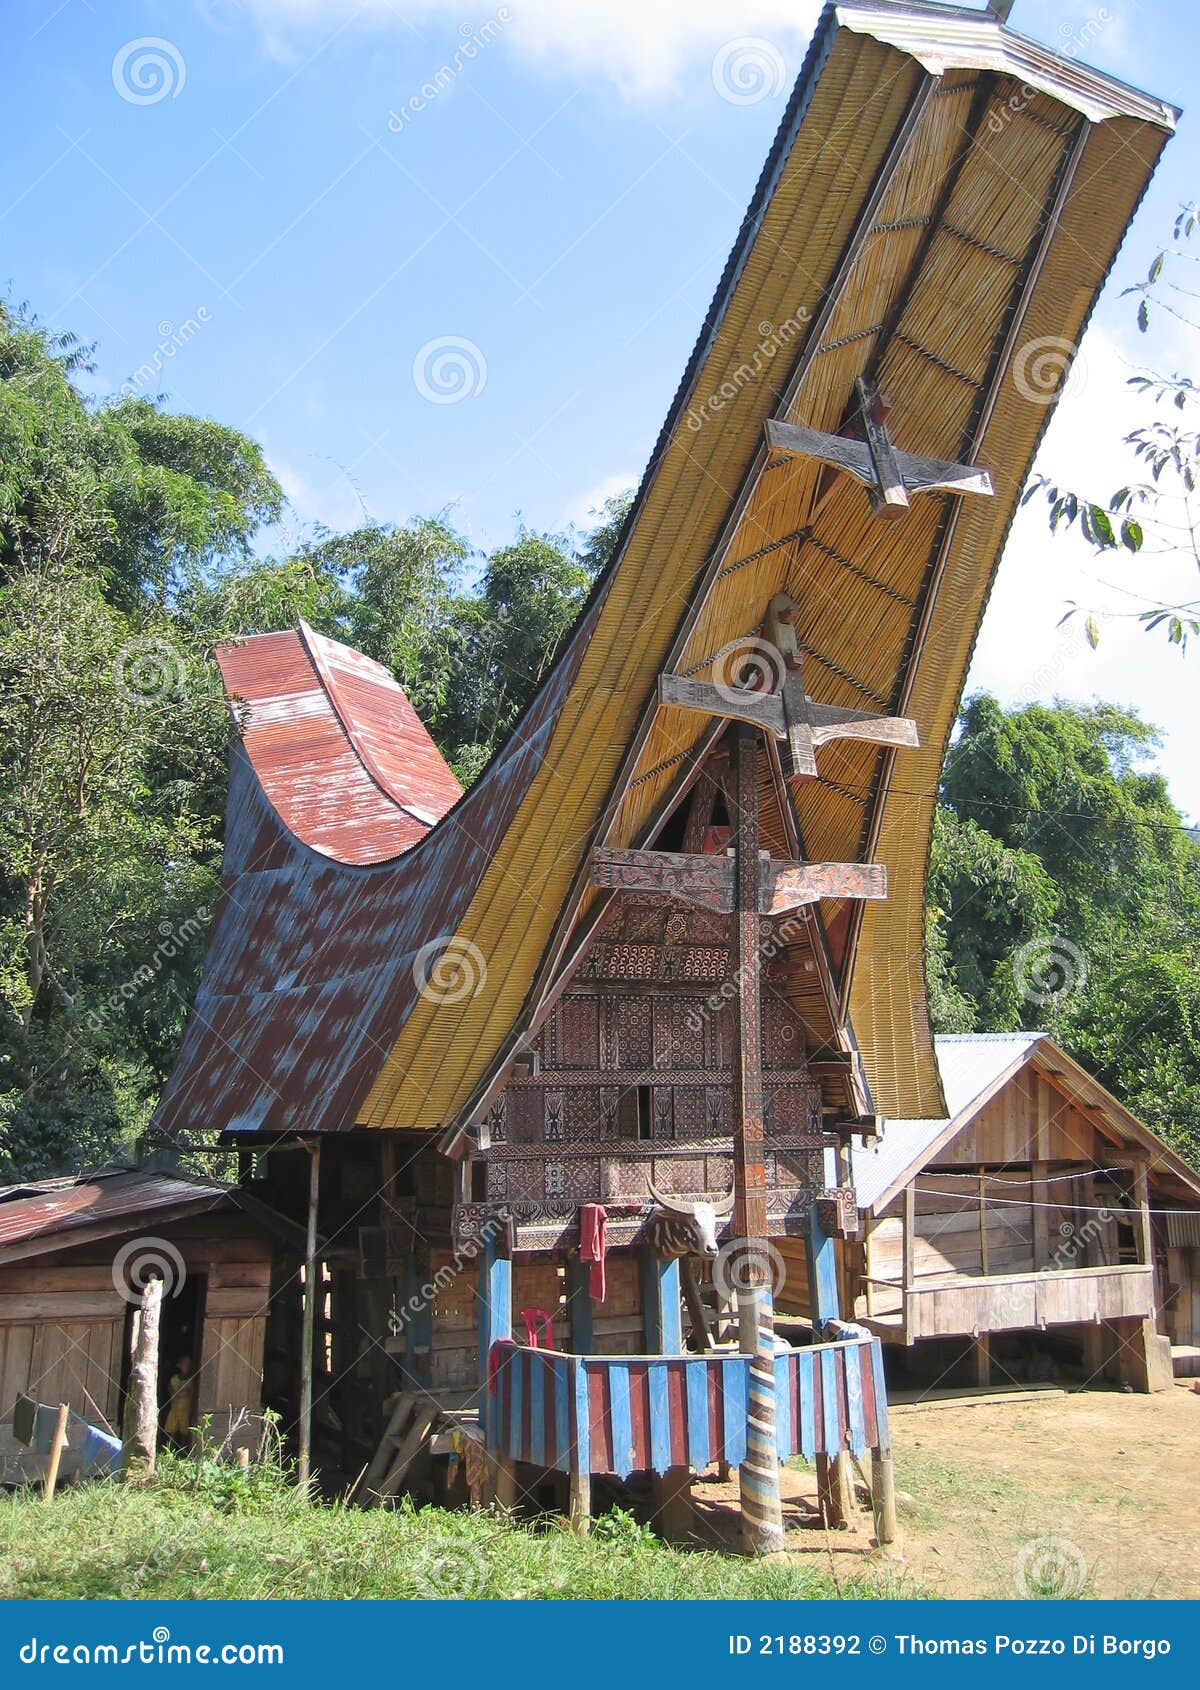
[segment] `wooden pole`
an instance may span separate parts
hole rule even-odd
[[[130,1377],[124,1417],[121,1474],[126,1483],[144,1483],[153,1477],[156,1463],[159,1407],[158,1391],[160,1318],[163,1283],[160,1278],[149,1278],[143,1287],[140,1306],[135,1316]]]
[[[301,1356],[301,1389],[299,1413],[297,1479],[300,1490],[307,1497],[310,1489],[314,1342],[317,1292],[317,1231],[321,1146],[319,1138],[310,1147],[310,1175],[305,1256],[305,1280],[302,1325]]]
[[[69,1405],[64,1402],[59,1407],[46,1470],[43,1492],[43,1500],[48,1503],[53,1500],[56,1489],[62,1453],[65,1445],[69,1411]]]
[[[881,1546],[894,1542],[897,1535],[897,1522],[893,1458],[890,1448],[878,1448],[872,1452],[871,1484],[873,1508],[875,1516],[877,1540]]]
[[[759,922],[759,833],[756,729],[737,722],[732,728],[735,754],[735,904],[734,915],[737,994],[733,1082],[735,1232],[746,1241],[745,1289],[739,1296],[741,1327],[754,1330],[754,1344],[748,1365],[746,1457],[738,1472],[745,1542],[751,1553],[768,1553],[781,1549],[784,1543],[776,1430],[774,1322],[768,1259],[761,1035],[761,956]]]

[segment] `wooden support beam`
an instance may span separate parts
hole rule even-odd
[[[894,1542],[898,1532],[894,1476],[894,1466],[892,1453],[890,1447],[875,1449],[872,1453],[871,1487],[877,1539],[881,1547]]]
[[[578,1256],[572,1255],[567,1263],[567,1303],[571,1348],[577,1354],[591,1354],[594,1348],[594,1307],[590,1292],[590,1265],[579,1261]]]
[[[957,463],[895,450],[877,402],[872,411],[865,404],[860,414],[867,439],[829,434],[772,418],[765,423],[765,436],[770,451],[777,456],[815,458],[860,481],[867,488],[875,514],[883,519],[902,516],[910,506],[910,495],[939,492],[962,496],[992,497],[994,490],[989,473],[978,465]],[[860,395],[869,400],[873,391],[860,382]]]
[[[488,1388],[488,1373],[491,1348],[498,1340],[512,1337],[512,1280],[507,1238],[499,1237],[494,1229],[487,1228],[484,1234],[480,1259],[478,1338],[480,1381],[480,1425],[486,1436],[492,1400]]]
[[[678,1258],[661,1259],[648,1247],[643,1247],[640,1257],[642,1294],[647,1352],[651,1354],[675,1355],[683,1352],[682,1336],[680,1266]]]
[[[152,1479],[155,1471],[158,1435],[159,1401],[158,1397],[160,1317],[163,1281],[156,1277],[147,1280],[143,1287],[140,1306],[134,1317],[131,1367],[124,1414],[121,1476],[126,1483],[141,1484]]]
[[[707,855],[598,847],[593,854],[593,880],[597,887],[654,892],[719,913],[732,913],[734,901],[734,863],[729,855]],[[881,865],[794,862],[771,859],[762,852],[759,865],[758,914],[775,916],[826,899],[884,899],[887,894],[886,870]]]
[[[306,1232],[305,1269],[301,1347],[301,1382],[298,1435],[297,1481],[300,1492],[307,1499],[310,1491],[314,1347],[316,1307],[319,1293],[317,1251],[321,1150],[321,1142],[318,1137],[309,1148],[310,1170]]]

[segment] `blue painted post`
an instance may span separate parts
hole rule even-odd
[[[683,1349],[681,1303],[680,1266],[678,1259],[661,1260],[647,1247],[641,1254],[641,1278],[647,1353],[665,1355],[681,1354]]]
[[[815,1340],[821,1342],[826,1322],[840,1317],[836,1259],[834,1241],[826,1235],[819,1222],[816,1202],[811,1205],[808,1231],[805,1242],[811,1313]]]
[[[488,1360],[493,1342],[512,1336],[512,1307],[511,1262],[507,1254],[502,1254],[495,1232],[488,1230],[482,1242],[480,1266],[479,1309],[480,1425],[486,1437],[491,1406],[488,1390]]]
[[[840,1317],[835,1246],[820,1224],[815,1200],[810,1209],[808,1230],[805,1238],[810,1310],[815,1342],[822,1343],[827,1322]],[[818,1439],[824,1446],[816,1459],[818,1493],[826,1525],[830,1527],[842,1527],[848,1523],[853,1504],[852,1481],[848,1454],[837,1446],[836,1419],[827,1425],[823,1439],[818,1428]],[[827,1354],[821,1357],[823,1396],[828,1415],[834,1401],[835,1355]]]
[[[589,1354],[594,1352],[594,1334],[593,1305],[589,1289],[590,1265],[582,1262],[573,1256],[569,1259],[567,1274],[571,1348],[577,1354]]]

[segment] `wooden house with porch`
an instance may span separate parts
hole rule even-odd
[[[978,1382],[1059,1372],[1088,1381],[1107,1376],[1146,1391],[1170,1386],[1174,1371],[1190,1374],[1200,1353],[1200,1176],[1045,1033],[944,1036],[935,1041],[949,1113],[929,1121],[889,1121],[874,1146],[854,1153],[854,1182],[861,1216],[860,1239],[845,1246],[842,1266],[845,1306],[889,1346],[918,1347],[941,1374],[962,1357],[956,1376],[969,1372]]]
[[[1171,109],[958,6],[850,4],[827,8],[612,561],[527,712],[474,786],[463,794],[401,690],[379,666],[304,627],[249,640],[218,655],[243,730],[232,754],[223,890],[194,1012],[155,1124],[171,1140],[236,1142],[250,1182],[308,1230],[304,1270],[277,1285],[267,1346],[285,1361],[302,1465],[366,1475],[365,1492],[459,1484],[464,1468],[502,1495],[563,1493],[585,1521],[591,1481],[647,1473],[672,1500],[712,1460],[738,1466],[750,1542],[779,1542],[778,1456],[801,1450],[829,1475],[873,1451],[882,1532],[887,1530],[889,1458],[879,1336],[841,1318],[832,1241],[857,1225],[850,1154],[878,1122],[945,1114],[921,980],[924,874],[939,769],[993,570],[1056,393],[1029,385],[1030,348],[1076,343],[1175,117]],[[815,1290],[811,1344],[776,1348],[767,1243],[798,1249]],[[720,1274],[741,1319],[736,1338],[705,1285]]]

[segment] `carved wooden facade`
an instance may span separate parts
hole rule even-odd
[[[486,1166],[486,1197],[471,1178],[473,1200],[458,1205],[455,1228],[461,1240],[476,1235],[489,1213],[511,1212],[519,1249],[559,1249],[577,1243],[579,1207],[588,1201],[605,1205],[610,1245],[629,1244],[639,1236],[651,1209],[650,1180],[665,1192],[693,1198],[725,1194],[732,1184],[732,1050],[734,999],[731,917],[646,895],[619,893],[569,986],[550,1013],[525,1059],[531,1071],[512,1078],[483,1123],[479,1156]],[[773,1234],[802,1233],[812,1201],[824,1190],[824,1150],[837,1139],[823,1131],[821,1091],[806,1066],[804,1031],[767,963],[763,1013],[769,1215]],[[772,955],[780,922],[763,919],[764,955]]]

